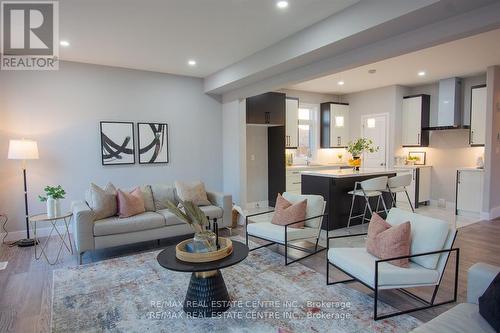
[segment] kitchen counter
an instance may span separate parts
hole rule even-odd
[[[355,183],[380,176],[386,176],[391,177],[396,175],[396,170],[392,169],[378,168],[361,168],[360,171],[354,171],[352,168],[340,170],[313,170],[301,172],[301,193],[306,194],[315,194],[320,195],[325,199],[326,203],[325,213],[328,214],[329,226],[324,222],[322,228],[332,230],[346,227],[348,220],[351,205],[352,197],[348,192],[354,189]],[[355,202],[353,210],[353,216],[363,214],[365,206],[365,202],[363,198],[358,198]],[[384,192],[383,197],[387,207],[391,207],[392,201],[391,195],[388,192]],[[377,207],[377,198],[371,198],[370,201],[373,208]],[[361,224],[361,218],[351,220],[351,225]]]
[[[334,163],[330,164],[324,164],[304,165],[298,165],[286,166],[287,171],[288,170],[316,170],[331,169],[335,169],[343,167],[348,167],[350,166],[346,163]]]
[[[430,168],[433,166],[429,165],[395,165],[394,168],[397,169],[409,169],[426,168]]]
[[[484,172],[484,168],[478,169],[480,168],[474,167],[464,167],[456,169],[459,171],[467,171],[480,172]]]
[[[374,168],[362,168],[358,171],[354,171],[351,167],[350,169],[338,169],[328,170],[306,171],[302,172],[303,175],[319,176],[323,177],[336,178],[347,178],[373,176],[392,174],[396,173],[396,169]]]

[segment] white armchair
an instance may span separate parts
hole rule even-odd
[[[286,226],[271,224],[271,214],[274,210],[259,213],[246,216],[246,243],[248,247],[249,236],[263,240],[270,241],[270,243],[251,249],[252,251],[275,244],[284,245],[285,249],[285,266],[325,250],[325,248],[318,250],[318,243],[320,235],[323,218],[329,218],[324,214],[326,203],[323,197],[318,195],[303,195],[284,192],[283,197],[290,202],[295,203],[307,199],[306,219],[298,221],[290,221]],[[308,239],[316,239],[316,243],[314,251],[292,244],[291,243]],[[288,247],[309,253],[307,255],[298,259],[291,261],[288,260]],[[290,226],[304,221],[305,224],[304,228],[291,228]],[[267,218],[261,220],[255,217],[267,215]]]
[[[357,281],[374,291],[374,319],[378,320],[402,314],[425,309],[449,303],[455,302],[457,298],[457,291],[459,259],[459,248],[452,248],[456,237],[456,229],[450,227],[448,223],[444,221],[420,215],[393,207],[386,218],[387,222],[392,225],[398,225],[407,221],[411,222],[411,244],[410,255],[386,259],[380,259],[368,253],[365,248],[330,248],[330,240],[333,239],[365,235],[366,233],[360,234],[328,237],[327,242],[328,253],[327,268],[327,285]],[[382,315],[378,315],[377,305],[379,290],[397,289],[425,304],[414,309]],[[454,295],[452,300],[435,303],[436,297],[449,256],[451,252],[456,252],[455,275]],[[434,289],[430,302],[410,292],[404,288],[427,287],[432,285]],[[352,278],[347,280],[333,282],[329,282],[329,274],[330,264]],[[391,260],[409,258],[410,263],[408,268],[403,268],[387,263]]]

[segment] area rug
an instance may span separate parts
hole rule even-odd
[[[113,259],[78,267],[54,270],[51,332],[248,332],[284,332],[408,332],[422,323],[408,314],[375,322],[372,318],[373,298],[341,284],[326,286],[325,276],[298,263],[284,267],[284,257],[266,248],[251,252],[243,262],[222,271],[233,304],[229,310],[217,318],[191,318],[183,312],[182,305],[191,274],[174,272],[162,268],[156,261],[157,251]],[[379,312],[395,311],[392,307],[379,302]]]

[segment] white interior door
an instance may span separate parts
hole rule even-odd
[[[362,157],[362,166],[368,168],[385,168],[387,164],[388,128],[388,114],[375,114],[373,115],[366,115],[361,117],[362,125],[362,137],[370,139],[373,141],[374,145],[379,147],[379,151],[372,153],[364,153]]]

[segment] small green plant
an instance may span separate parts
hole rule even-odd
[[[379,150],[379,149],[378,145],[376,148],[373,144],[373,142],[371,139],[363,138],[359,138],[357,139],[349,142],[348,145],[347,151],[354,157],[359,157],[362,153],[366,151],[372,153],[373,153]]]
[[[59,199],[64,199],[66,194],[65,190],[59,185],[55,187],[49,186],[44,187],[45,196],[40,195],[38,196],[40,201],[43,202],[47,201],[49,197],[56,200]]]

